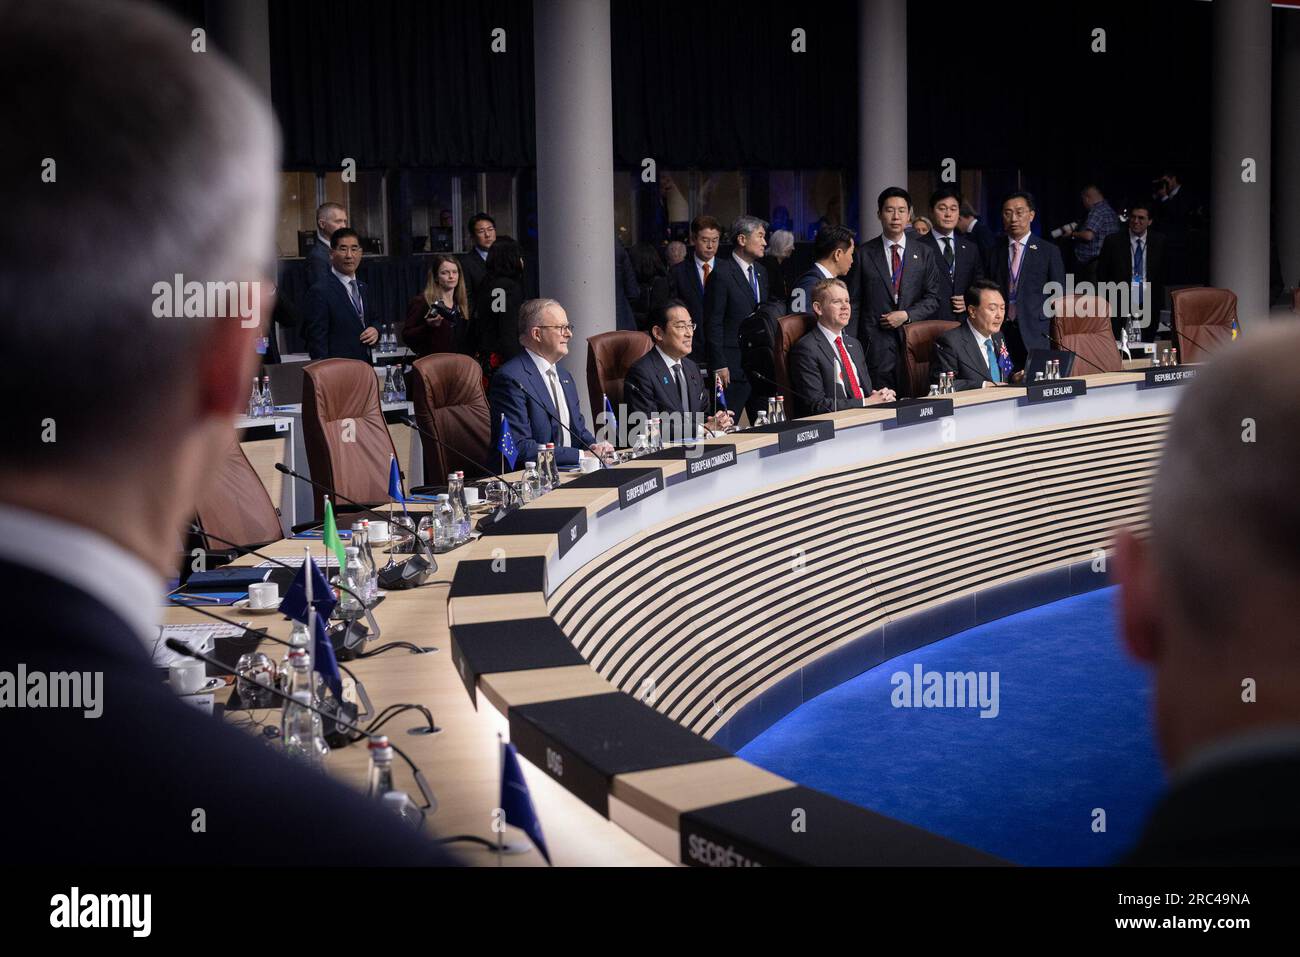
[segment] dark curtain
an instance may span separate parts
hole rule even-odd
[[[653,157],[660,168],[737,169],[741,168],[806,169],[852,167],[857,153],[855,3],[846,0],[801,4],[780,0],[752,0],[746,3],[612,3],[614,157],[618,168],[640,168],[643,157]],[[805,29],[807,53],[791,52],[793,29]]]
[[[339,0],[275,0],[269,5],[273,101],[284,133],[284,168],[336,170],[344,157],[354,158],[360,167],[469,167],[480,170],[526,166],[534,164],[534,69],[531,3],[514,0],[476,0],[472,2],[343,2]],[[506,53],[490,52],[493,29],[506,30]]]

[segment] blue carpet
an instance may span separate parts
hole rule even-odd
[[[1132,845],[1165,783],[1151,728],[1151,694],[1147,674],[1128,659],[1118,641],[1113,587],[1059,601],[972,629],[885,663],[813,699],[768,729],[740,751],[740,757],[792,780],[1019,863],[1031,865],[1093,865],[1111,862]],[[918,662],[926,672],[998,672],[998,716],[981,719],[978,707],[893,707],[895,672],[911,673]],[[1094,808],[1104,810],[1105,832],[1094,830]]]

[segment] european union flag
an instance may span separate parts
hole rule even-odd
[[[1013,372],[1013,362],[1009,354],[1005,340],[1002,340],[998,351],[997,361],[1001,376],[1003,382],[1009,382]]]
[[[337,701],[342,702],[343,698],[342,679],[326,624],[326,618],[318,613],[315,617],[315,626],[313,660],[315,670],[320,673],[324,681],[333,693]]]
[[[504,813],[506,822],[524,831],[549,865],[551,861],[528,788],[519,765],[516,749],[511,743],[503,743],[503,760],[500,805]]]
[[[305,624],[309,623],[309,603],[307,597],[307,579],[310,574],[312,599],[310,605],[316,609],[313,657],[313,665],[339,700],[342,695],[342,680],[326,624],[337,602],[326,576],[312,558],[307,557],[295,576],[280,604],[279,610],[288,617]]]
[[[606,416],[606,426],[611,436],[617,432],[617,423],[613,408],[607,395],[604,395],[604,408]]]
[[[405,500],[402,488],[400,471],[395,456],[390,456],[390,469],[388,487],[388,494],[391,500],[401,503],[405,507]]]
[[[719,378],[715,377],[715,395],[716,407],[724,411],[728,411],[723,387]]]
[[[503,412],[499,448],[502,455],[508,462],[511,470],[515,469],[518,456],[518,450],[510,430],[508,420]]]

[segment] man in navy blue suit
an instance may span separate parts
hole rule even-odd
[[[759,262],[766,249],[766,223],[752,215],[742,215],[734,222],[732,230],[734,247],[731,255],[720,259],[707,287],[704,304],[704,325],[710,370],[720,379],[725,390],[727,408],[738,414],[749,402],[752,390],[741,364],[739,333],[741,324],[768,298],[769,284],[765,267]],[[750,407],[749,412],[751,422],[757,410]]]
[[[992,230],[987,224],[968,203],[962,202],[960,206],[960,215],[958,223],[958,229],[975,243],[980,252],[981,260],[986,262],[989,253],[996,240]]]
[[[1049,308],[1053,292],[1058,296],[1066,280],[1061,252],[1054,244],[1031,234],[1030,227],[1035,217],[1034,197],[1029,192],[1014,192],[1002,204],[1002,215],[1005,233],[997,238],[987,263],[989,277],[999,283],[1006,303],[1006,322],[1003,330],[1016,368],[1023,368],[1029,350],[1050,348],[1050,319]],[[1047,287],[1054,283],[1058,285],[1055,291]]]
[[[341,204],[334,202],[326,202],[317,208],[317,223],[318,227],[314,243],[307,251],[306,260],[307,280],[308,288],[328,277],[331,264],[331,248],[330,239],[335,231],[348,226],[347,210]]]
[[[304,334],[311,359],[348,358],[370,361],[369,348],[378,341],[379,334],[369,314],[366,285],[358,280],[356,274],[363,255],[358,234],[350,228],[340,228],[331,235],[331,270],[327,277],[308,290]]]
[[[940,279],[931,249],[919,242],[919,237],[905,233],[913,209],[910,194],[900,187],[888,187],[878,195],[878,214],[883,233],[860,245],[845,280],[853,306],[853,317],[847,334],[865,344],[871,380],[878,386],[900,392],[906,379],[899,369],[902,354],[902,325],[938,317],[940,313]]]
[[[814,241],[814,263],[799,279],[791,296],[789,307],[792,313],[815,314],[813,290],[823,279],[842,278],[850,271],[854,260],[855,242],[853,232],[845,226],[827,224],[819,228]]]
[[[555,300],[542,298],[524,301],[519,311],[519,338],[524,351],[499,367],[492,378],[489,395],[494,434],[499,447],[502,417],[508,422],[521,462],[536,461],[538,445],[555,443],[557,465],[576,465],[588,446],[603,458],[614,450],[610,443],[597,440],[587,428],[581,412],[577,390],[572,375],[557,364],[569,353],[569,344],[574,331],[562,306]]]
[[[707,367],[708,361],[704,325],[704,302],[706,286],[716,265],[715,259],[721,238],[721,224],[712,216],[702,215],[692,220],[690,233],[692,252],[686,259],[672,267],[669,272],[671,297],[684,303],[697,330],[692,346],[691,357],[694,362]]]
[[[958,227],[962,202],[960,193],[954,187],[943,187],[933,193],[930,199],[933,227],[930,233],[919,237],[920,242],[930,247],[935,255],[939,274],[941,308],[935,318],[950,318],[955,321],[964,321],[966,314],[964,292],[977,280],[984,277],[983,255],[975,241],[964,236]],[[944,306],[950,307],[951,314],[946,316]]]

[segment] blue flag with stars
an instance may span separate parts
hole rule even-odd
[[[320,673],[323,679],[340,701],[342,693],[342,680],[326,624],[337,602],[327,577],[309,556],[298,571],[280,603],[279,611],[291,619],[308,625],[307,576],[312,578],[312,605],[316,611],[316,625],[312,658],[314,670]]]
[[[500,806],[504,812],[505,822],[523,830],[549,865],[551,861],[527,785],[522,773],[514,744],[502,743],[503,757]]]
[[[612,436],[617,430],[617,423],[613,408],[607,395],[604,395],[604,409],[606,416],[606,426]]]
[[[515,469],[518,456],[518,451],[506,417],[503,412],[501,419],[502,423],[499,445],[500,452],[508,462],[511,470]]]
[[[388,494],[391,500],[401,503],[405,507],[405,500],[402,488],[400,471],[395,456],[390,456],[390,467],[388,489]]]

